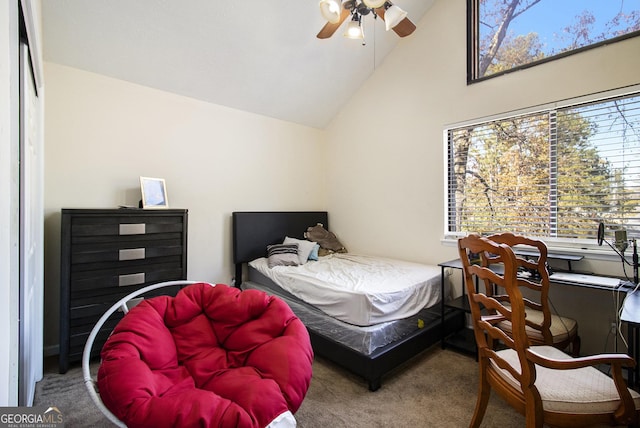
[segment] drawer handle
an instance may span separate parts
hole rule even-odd
[[[145,259],[145,248],[137,248],[133,249],[119,249],[119,261]]]
[[[145,282],[145,273],[135,273],[137,274],[120,275],[119,278],[119,286],[128,286],[142,284]]]
[[[137,235],[146,233],[146,223],[140,223],[136,224],[119,224],[119,235]]]
[[[134,298],[124,303],[124,305],[119,307],[118,311],[121,312],[127,312],[132,308],[136,306],[140,303],[146,299],[143,297],[137,297],[139,298]]]

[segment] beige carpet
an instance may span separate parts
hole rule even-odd
[[[312,384],[304,401],[296,416],[300,428],[329,427],[463,427],[468,426],[475,404],[477,381],[477,365],[472,357],[441,349],[437,345],[382,379],[382,388],[375,392],[368,391],[366,382],[322,359],[314,361]],[[35,405],[56,406],[63,412],[66,427],[106,427],[110,426],[92,402],[82,382],[82,374],[79,366],[74,366],[64,376],[57,373],[57,366],[52,365],[36,388]],[[493,394],[482,427],[497,427],[504,428],[524,426],[524,418],[505,404],[500,398]]]

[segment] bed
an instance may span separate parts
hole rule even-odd
[[[308,329],[315,354],[331,361],[364,378],[372,392],[380,388],[383,376],[440,340],[442,334],[458,330],[464,326],[464,315],[460,313],[446,313],[442,323],[440,299],[440,268],[434,267],[425,280],[429,285],[430,294],[426,299],[426,307],[407,312],[399,319],[372,319],[342,320],[327,314],[331,310],[320,305],[314,306],[307,303],[293,293],[279,285],[255,264],[265,257],[267,245],[281,244],[285,236],[303,240],[306,229],[319,223],[329,230],[328,215],[326,211],[289,212],[233,212],[232,220],[233,261],[235,265],[235,286],[244,289],[258,289],[279,297],[286,301]],[[336,255],[337,259],[348,259],[353,256],[348,253],[343,256]]]

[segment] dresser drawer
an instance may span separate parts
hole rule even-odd
[[[174,255],[179,255],[183,253],[182,240],[182,236],[163,236],[164,239],[139,241],[119,240],[115,242],[110,242],[86,244],[74,245],[71,255],[71,265],[99,262],[110,261],[120,261],[143,260]]]
[[[95,270],[72,272],[70,281],[71,289],[70,295],[72,302],[78,298],[80,292],[89,293],[94,293],[97,295],[123,291],[127,293],[133,291],[135,286],[142,285],[148,285],[154,283],[178,279],[176,276],[181,276],[183,269],[180,258],[176,257],[157,264],[148,264],[140,265],[120,263],[117,267]]]
[[[85,326],[74,330],[73,327],[70,334],[69,349],[69,359],[72,361],[76,361],[81,359],[86,342],[90,333],[91,329],[87,330]],[[112,327],[103,326],[98,333],[94,341],[94,345],[91,353],[91,357],[99,357],[102,347],[110,335],[113,328],[122,317],[120,312],[117,319],[114,319]]]
[[[167,216],[137,215],[133,217],[130,215],[122,215],[120,216],[102,216],[78,217],[72,220],[71,227],[71,237],[80,239],[99,240],[103,237],[124,236],[135,236],[150,235],[175,232],[180,233],[183,231],[183,218],[180,216]]]
[[[100,296],[93,296],[82,299],[74,306],[70,308],[69,324],[72,330],[86,326],[85,331],[89,332],[100,318],[113,304],[133,291],[144,287],[140,285],[127,290],[115,291],[113,294]],[[175,295],[180,287],[167,287],[163,289],[161,294],[166,295]],[[145,295],[145,298],[153,297],[158,294],[151,292]]]

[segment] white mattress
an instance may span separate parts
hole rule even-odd
[[[404,318],[414,315],[423,308],[432,306],[440,301],[440,277],[441,271],[440,267],[384,258],[346,253],[325,256],[316,261],[310,261],[300,266],[277,266],[269,269],[266,257],[249,262],[251,266],[290,293],[337,319],[359,326],[365,326]]]

